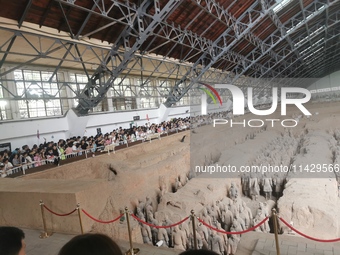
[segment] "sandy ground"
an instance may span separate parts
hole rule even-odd
[[[242,127],[230,128],[221,125],[215,128],[211,126],[206,126],[196,129],[194,133],[189,131],[148,144],[139,145],[132,148],[122,150],[113,155],[105,155],[91,159],[86,162],[96,162],[82,165],[83,169],[88,168],[82,176],[78,173],[72,177],[72,167],[59,170],[52,175],[35,175],[34,179],[58,178],[85,179],[95,178],[107,180],[110,185],[97,196],[107,196],[106,205],[99,205],[105,209],[97,217],[104,220],[112,218],[112,213],[118,214],[120,209],[128,206],[130,210],[135,211],[137,205],[148,196],[151,200],[156,219],[162,221],[166,215],[174,222],[188,215],[193,208],[198,215],[203,207],[223,200],[228,194],[231,182],[235,183],[240,195],[242,190],[239,175],[217,175],[203,174],[191,179],[195,166],[224,165],[231,165],[238,168],[245,165],[276,164],[288,165],[293,163],[300,164],[331,164],[340,161],[339,150],[339,141],[336,134],[340,127],[340,110],[339,103],[306,104],[306,106],[314,114],[309,118],[301,117],[296,128],[286,129],[279,125],[272,127],[260,128]],[[289,175],[285,190],[278,203],[278,211],[289,221],[293,221],[295,227],[300,228],[309,235],[327,238],[339,236],[339,230],[338,213],[340,208],[335,175],[330,178],[314,179],[308,182],[303,178]],[[249,254],[256,242],[255,234],[242,237],[238,254]],[[96,223],[92,226],[92,230],[109,234],[126,235],[113,226],[101,225]],[[280,116],[277,112],[269,118],[286,119],[301,115],[297,109],[289,108],[287,116]],[[256,202],[244,196],[243,199],[254,213],[258,206],[259,201],[266,201],[261,195]],[[249,114],[235,118],[236,121],[248,120],[256,117]],[[108,165],[112,165],[118,172],[117,177],[108,171]],[[187,137],[183,143],[179,142],[185,133]],[[273,202],[268,203],[273,205],[276,200],[272,196]],[[93,206],[98,207],[95,200]],[[328,229],[325,233],[321,229]],[[137,223],[133,222],[136,229]],[[134,235],[139,235],[137,230]],[[269,178],[274,177],[269,174]],[[177,190],[179,184],[181,188]]]

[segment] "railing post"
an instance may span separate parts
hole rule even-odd
[[[46,221],[45,217],[44,208],[44,204],[42,200],[40,200],[40,205],[42,217],[43,222],[43,226],[44,232],[42,232],[39,236],[39,238],[44,239],[49,237],[50,236],[47,231]]]
[[[81,234],[84,234],[82,221],[81,212],[80,203],[78,203],[77,206],[77,208],[76,208],[78,212],[78,216],[81,230]]]
[[[274,207],[272,210],[273,223],[274,227],[275,241],[276,245],[276,249],[277,255],[280,255],[280,250],[278,238],[278,232],[277,217],[276,210]]]
[[[193,231],[194,245],[194,249],[196,250],[198,249],[197,244],[196,230],[195,219],[195,215],[194,210],[191,210],[191,214],[192,226]]]
[[[127,207],[125,207],[125,214],[127,222],[128,231],[129,239],[130,249],[124,254],[128,255],[132,255],[137,254],[139,253],[139,249],[137,248],[134,249],[133,247],[132,240],[132,236],[130,224],[129,212]]]

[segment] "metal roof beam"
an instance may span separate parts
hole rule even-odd
[[[187,72],[175,85],[169,95],[165,103],[166,106],[169,107],[181,99],[189,90],[194,84],[196,84],[206,71],[210,68],[235,45],[238,41],[242,37],[251,30],[252,26],[264,17],[268,12],[268,10],[263,11],[263,10],[260,11],[255,9],[258,3],[256,1],[252,6],[241,15],[238,20],[242,20],[245,16],[250,15],[255,15],[256,17],[254,20],[249,18],[249,22],[245,28],[237,34],[232,42],[228,44],[228,41],[231,37],[229,33],[233,29],[229,26],[213,43],[212,47],[210,48],[195,62],[190,71]],[[190,79],[190,83],[186,86],[185,82]]]
[[[18,22],[18,26],[20,29],[24,21],[31,6],[32,2],[32,0],[29,0],[22,15],[21,16],[19,21]]]
[[[7,49],[2,58],[0,62],[0,69],[1,69],[6,60],[7,57],[17,37],[17,34],[14,34],[11,38],[7,47]]]
[[[333,66],[338,63],[340,52],[339,48],[340,43],[339,42],[333,47],[336,48],[336,51],[332,51],[325,55],[323,52],[319,53],[319,57],[314,60],[311,60],[311,65],[308,66],[308,68],[301,68],[297,70],[297,72],[296,76],[298,77],[302,76],[303,77],[307,76],[308,78],[311,74],[314,77],[318,77],[316,71],[323,70],[326,74],[327,69],[332,69],[330,68],[337,69]]]
[[[105,58],[112,47],[102,47],[91,45],[81,41],[66,39],[62,39],[48,35],[38,35],[34,33],[20,30],[3,27],[0,27],[0,32],[5,31],[8,38],[4,43],[0,45],[0,53],[2,57],[6,54],[10,54],[12,56],[23,56],[31,59],[23,63],[13,63],[12,67],[8,70],[10,72],[20,68],[21,66],[32,63],[42,58],[46,59],[49,61],[64,61],[63,65],[66,63],[72,63],[73,66],[81,64],[87,66],[87,68],[100,65],[100,64],[105,62]],[[155,63],[152,71],[147,70],[150,75],[150,79],[166,76],[169,76],[169,71],[163,72],[164,67],[169,66],[180,65],[184,71],[183,76],[191,64],[181,61],[173,60],[164,56],[163,57],[146,54],[144,55],[136,54],[134,58],[141,56],[146,60],[150,62]],[[18,36],[17,40],[21,39],[27,42],[26,52],[34,52],[32,53],[26,53],[21,50],[17,50],[14,48],[9,49],[8,45],[14,36]],[[68,52],[71,58],[63,59],[63,55],[67,52],[68,45],[72,44],[80,49],[75,52]],[[115,61],[111,60],[107,65],[108,69],[115,69],[119,64],[118,56]],[[132,71],[139,71],[143,68],[145,71],[145,67],[138,66],[138,68],[132,68],[130,64],[124,70],[123,74]],[[49,51],[60,45],[58,54],[48,54]],[[124,58],[124,50],[120,48],[117,54],[121,60]],[[45,50],[39,47],[43,42],[45,45]],[[7,71],[0,73],[0,77],[4,77]],[[86,54],[88,56],[86,60],[82,59]],[[215,70],[214,72],[223,72],[220,70]]]
[[[70,10],[67,11],[67,15],[65,12],[63,7],[59,1],[59,5],[63,15],[64,19],[64,21],[65,21],[70,34],[70,37],[73,39],[75,39],[75,36],[73,32],[69,22],[68,19],[68,15],[70,11]],[[60,29],[61,27],[63,24],[63,23],[62,21],[59,27]]]
[[[288,54],[284,51],[281,51],[281,53],[276,53],[281,57],[269,68],[273,68],[278,65],[284,66],[285,71],[290,65],[286,60],[287,56],[292,56],[292,53],[299,57],[295,59],[298,61],[301,61],[297,48],[294,43],[290,37],[290,35],[296,31],[301,27],[306,24],[309,20],[305,19],[305,20],[299,22],[299,25],[295,26],[294,28],[290,28],[290,32],[287,33],[288,28],[286,26],[289,24],[290,20],[289,20],[284,24],[280,21],[276,14],[271,10],[269,13],[271,17],[281,33],[281,37],[278,37],[273,34],[269,36],[270,39],[273,43],[270,48],[261,55],[257,60],[261,59],[269,50],[275,47],[284,40],[288,40],[288,45],[284,48],[291,48],[287,50]],[[252,66],[252,65],[256,63],[256,59],[253,64],[247,67],[241,72],[239,76],[234,77],[231,82],[235,82],[238,78],[249,70]],[[315,1],[306,7],[314,7],[316,12],[318,11]],[[302,13],[300,12],[295,14],[293,18],[298,16]],[[319,10],[320,14],[324,10]],[[289,70],[294,72],[294,69]]]
[[[326,26],[328,29],[330,37],[324,41],[326,45],[328,41],[330,41],[339,38],[339,34],[337,30],[334,29],[338,26],[336,25],[340,23],[340,10],[331,14],[329,17],[328,22],[331,24]],[[283,69],[280,70],[281,73],[285,73],[286,77],[294,73],[294,71],[289,71],[290,70],[298,70],[301,65],[299,64],[298,59],[292,58],[287,59],[287,60],[289,64],[288,66],[283,66]],[[256,79],[264,78],[264,75],[254,75],[254,77],[243,77],[245,78],[239,77],[235,82],[236,84],[239,79],[243,78],[243,82],[239,85],[247,85],[252,82]],[[225,74],[220,76],[219,83],[224,82],[230,82],[228,77],[232,77],[231,74],[225,75]],[[310,39],[317,38],[319,34],[322,34],[325,28],[321,28],[323,29],[318,30],[318,34],[314,34],[312,36]],[[321,25],[317,23],[313,25],[312,29],[321,27],[319,26]],[[297,38],[295,38],[293,42],[295,43],[301,40],[298,36]],[[273,78],[270,78],[270,81],[277,79],[278,76],[273,76]],[[311,53],[313,49],[314,48],[310,48],[308,52],[305,54]],[[297,50],[304,45],[302,44],[301,44],[297,46]],[[333,45],[337,50],[337,45]],[[282,49],[283,53],[286,49]],[[288,44],[286,47],[290,47]],[[339,39],[338,44],[340,41]],[[288,54],[286,57],[289,56]],[[288,71],[287,73],[284,72]],[[260,80],[257,81],[260,82]]]
[[[98,105],[101,100],[102,100],[114,81],[124,70],[128,65],[131,60],[133,60],[135,54],[146,40],[153,32],[156,27],[159,26],[160,22],[165,19],[172,10],[180,2],[177,0],[168,1],[164,7],[160,10],[160,4],[158,0],[154,1],[146,0],[141,5],[136,11],[137,15],[137,18],[134,25],[138,26],[138,36],[132,46],[129,39],[131,33],[132,27],[128,27],[124,30],[106,58],[104,63],[98,67],[82,92],[80,97],[78,106],[76,108],[79,114],[87,114],[89,110]],[[120,62],[116,68],[109,70],[106,65],[119,57],[117,53],[122,46],[125,50],[123,58],[119,59]],[[146,11],[152,4],[154,4],[155,9],[155,13],[152,17],[151,21],[147,24],[143,16],[148,15]],[[109,78],[103,83],[101,78],[107,74],[109,74]]]
[[[135,17],[136,17],[137,13],[136,13],[138,8],[133,4],[130,4],[129,1],[122,2],[115,0],[109,2],[111,3],[107,4],[103,1],[99,1],[97,4],[97,0],[92,0],[93,4],[91,8],[87,8],[81,5],[79,1],[59,0],[55,0],[56,2],[69,7],[75,8],[81,11],[86,12],[89,14],[99,16],[113,24],[118,23],[125,26],[133,26]],[[116,8],[117,11],[120,11],[120,15],[117,15],[121,18],[115,18],[108,15],[113,8]],[[143,12],[148,17],[153,16]],[[92,9],[94,4],[96,8]],[[81,38],[81,33],[78,37]]]
[[[282,55],[282,58],[278,60],[278,62],[273,63],[273,64],[270,68],[271,69],[279,65],[283,66],[285,71],[290,68],[290,73],[294,72],[295,69],[289,64],[290,60],[286,60],[289,55],[291,59],[292,58],[292,54],[295,54],[300,46],[302,45],[295,46],[294,51],[288,50],[287,49],[288,54],[285,53],[285,49],[290,48],[291,48],[292,43],[293,45],[295,43],[290,39],[289,38],[290,43],[282,50],[278,53],[278,55]],[[289,37],[289,34],[293,33],[306,23],[312,19],[317,16],[315,14],[311,19],[300,22],[300,24],[291,29],[290,33],[287,33],[277,40],[276,41],[271,47],[272,48],[273,48],[278,45],[278,44],[284,40]],[[255,61],[248,66],[243,69],[243,70],[237,77],[233,78],[231,82],[235,82],[238,78],[251,68],[257,62]],[[282,28],[281,31],[287,30],[284,27],[291,21],[289,20],[284,24],[282,24]],[[297,61],[301,61],[300,56],[294,60],[294,64]],[[335,4],[335,1],[325,8],[326,9],[330,7],[330,6]],[[313,2],[308,6],[315,6],[315,2]],[[324,11],[324,9],[320,10],[315,11],[320,13]],[[297,13],[299,14],[294,15],[294,17],[299,15],[301,13]],[[230,79],[225,79],[230,83]],[[264,73],[265,76],[268,73]],[[268,72],[270,72],[269,68]],[[283,64],[281,63],[284,62]]]
[[[224,23],[227,27],[231,27],[236,34],[238,34],[245,29],[248,25],[241,22],[236,19],[232,14],[228,12],[229,7],[228,5],[228,9],[225,9],[218,3],[214,0],[196,0],[196,2],[202,6],[202,10],[204,8],[208,9],[208,13]],[[253,53],[258,49],[260,50],[261,56],[268,55],[276,62],[282,57],[277,54],[271,47],[271,45],[266,43],[258,37],[253,34],[254,33],[250,31],[245,34],[245,39],[247,39],[256,47],[253,51],[246,55],[246,58],[252,58],[255,62],[256,60]],[[265,9],[270,7],[267,2],[262,2],[262,9],[266,10]],[[248,17],[251,21],[252,16],[248,14]]]
[[[304,18],[304,20],[307,20],[306,14],[305,13],[303,4],[303,0],[299,0],[299,2],[302,14]],[[308,24],[308,22],[305,22],[305,27],[308,34],[308,38],[310,38],[311,33],[310,32]]]
[[[92,13],[98,4],[98,2],[101,0],[95,0],[95,1],[91,9],[91,12],[88,13],[80,28],[77,33],[75,37],[78,39],[89,20],[92,14]]]
[[[292,63],[293,69],[294,70],[301,70],[301,67],[305,67],[298,64],[296,62],[296,61]],[[287,74],[294,77],[297,77],[303,73],[300,71],[294,71],[296,72],[291,72]],[[339,34],[337,33],[334,34],[334,35],[330,37],[326,40],[325,39],[325,44],[329,41],[333,40],[334,39],[338,38]],[[314,52],[313,48],[310,48],[309,51],[305,52],[307,53],[306,55],[312,54]],[[332,46],[328,48],[328,50],[334,47],[337,49],[339,49],[339,44],[332,45]],[[333,26],[340,23],[340,18],[336,23],[332,24],[332,26]],[[324,59],[324,61],[329,61],[326,59]],[[324,31],[320,31],[321,34]],[[321,52],[320,55],[321,56],[322,56]],[[338,16],[337,14],[336,16]],[[339,12],[340,14],[340,11]]]

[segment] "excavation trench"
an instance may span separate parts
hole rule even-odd
[[[269,217],[272,207],[276,208],[282,217],[302,231],[313,236],[326,238],[339,236],[338,213],[339,209],[338,186],[334,173],[322,176],[318,179],[292,172],[275,175],[275,173],[254,173],[250,177],[258,179],[257,197],[244,186],[244,177],[240,174],[223,176],[207,173],[195,173],[195,166],[230,165],[240,168],[242,166],[281,165],[285,166],[313,164],[339,164],[340,158],[339,143],[340,131],[331,128],[338,125],[335,117],[321,114],[310,119],[302,119],[296,129],[270,128],[251,128],[226,130],[224,126],[213,129],[208,125],[196,128],[194,132],[189,131],[119,151],[115,154],[99,156],[21,178],[1,180],[1,191],[0,202],[6,204],[12,201],[17,201],[23,209],[11,211],[11,208],[3,208],[0,212],[1,223],[5,225],[18,224],[24,227],[41,229],[41,215],[37,204],[41,198],[54,210],[65,213],[79,201],[83,208],[96,218],[103,221],[110,220],[118,216],[125,207],[138,216],[137,208],[143,208],[143,212],[146,221],[152,217],[158,225],[175,223],[189,216],[193,210],[197,216],[208,221],[210,216],[212,226],[218,227],[226,224],[221,221],[222,210],[237,210],[236,205],[242,205],[243,209],[248,207],[253,217],[248,225],[254,225],[254,218],[259,210],[260,202]],[[101,224],[84,217],[84,230],[102,232],[119,239],[128,239],[126,224]],[[47,218],[48,228],[56,232],[79,233],[79,222],[76,216],[66,219],[60,219],[49,214]],[[143,226],[132,219],[133,241],[143,243]],[[262,184],[264,179],[271,179],[272,194],[267,194]],[[181,225],[182,231],[187,231],[189,240],[190,229],[187,221]],[[233,194],[232,183],[237,191],[236,200]],[[281,232],[288,233],[287,229],[280,224]],[[145,203],[153,213],[148,216]],[[184,142],[180,142],[184,134],[187,136]],[[207,229],[200,229],[201,233],[206,233]],[[327,131],[324,123],[329,123]],[[268,231],[272,232],[271,222]]]

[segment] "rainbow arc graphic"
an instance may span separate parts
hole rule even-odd
[[[207,88],[198,88],[203,91],[213,100],[214,104],[217,104],[216,98],[217,98],[221,106],[222,106],[222,101],[220,96],[216,90],[216,89],[212,87],[212,86],[205,83],[200,82],[200,84],[205,86]]]

